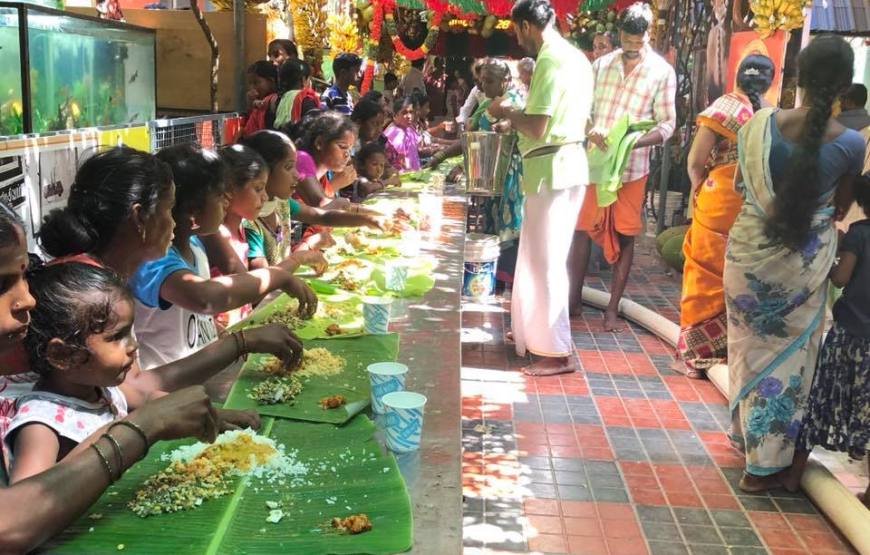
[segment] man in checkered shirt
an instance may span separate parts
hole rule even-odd
[[[638,2],[625,9],[620,16],[620,32],[621,48],[595,61],[593,65],[594,91],[589,142],[603,149],[607,148],[604,141],[613,124],[627,113],[632,123],[653,119],[657,125],[637,140],[627,162],[616,202],[604,208],[598,207],[596,188],[590,184],[577,222],[572,253],[571,313],[580,313],[582,292],[592,239],[602,247],[607,261],[614,265],[610,302],[605,312],[605,330],[621,332],[622,324],[618,317],[618,304],[623,294],[633,260],[635,238],[643,228],[641,214],[646,182],[650,169],[649,155],[653,146],[664,143],[674,132],[676,120],[675,96],[676,92],[676,75],[666,60],[653,51],[649,43],[649,32],[653,19],[652,11],[646,3]]]

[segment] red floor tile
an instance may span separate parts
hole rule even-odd
[[[823,534],[828,533],[832,530],[825,520],[821,516],[811,515],[787,514],[786,518],[794,528],[795,530],[802,531],[806,533],[819,533]]]
[[[605,538],[609,539],[622,539],[641,538],[642,536],[640,528],[636,522],[632,520],[606,520],[601,522]]]
[[[632,488],[630,491],[634,503],[640,505],[648,505],[667,506],[667,501],[663,493],[657,489],[643,489],[637,490]]]
[[[731,488],[727,483],[720,479],[696,479],[694,481],[697,488],[702,494],[731,494]]]
[[[667,497],[670,505],[681,507],[695,507],[700,508],[704,506],[701,500],[695,493],[685,492],[668,492]]]
[[[553,457],[560,458],[583,458],[583,453],[579,447],[569,446],[551,446],[550,449]]]
[[[608,555],[609,551],[603,538],[596,538],[572,536],[568,535],[568,543],[569,553],[572,555]]]
[[[625,481],[628,486],[633,489],[659,489],[659,484],[655,477],[650,475],[625,475]]]
[[[561,535],[540,535],[528,538],[529,547],[532,551],[548,553],[565,553],[568,549],[566,538]]]
[[[704,501],[708,508],[712,509],[733,510],[739,510],[741,507],[736,497],[728,495],[707,494],[703,496]]]
[[[560,516],[559,501],[555,499],[533,498],[527,498],[523,500],[523,508],[526,515],[535,515],[556,516]]]
[[[819,551],[828,551],[835,552],[847,553],[851,552],[833,532],[823,533],[802,533],[799,529],[799,535],[804,542],[804,544],[814,552]]]
[[[654,476],[650,463],[629,461],[620,461],[620,466],[624,475],[629,476]]]
[[[592,502],[585,502],[569,500],[563,500],[560,502],[561,506],[562,514],[565,517],[582,518],[598,518],[598,510],[596,504]]]
[[[789,529],[760,529],[760,535],[768,547],[778,547],[791,548],[800,545],[798,536]]]
[[[643,538],[639,538],[617,539],[607,538],[607,544],[611,555],[647,555],[648,551]]]
[[[583,458],[595,460],[613,460],[614,458],[613,452],[609,448],[587,447],[581,447],[583,454]]]
[[[551,446],[578,446],[578,441],[577,437],[573,434],[557,434],[547,434],[547,440]]]
[[[530,536],[548,534],[563,535],[564,533],[561,517],[555,516],[529,515],[527,518],[527,525],[534,530],[530,530]]]
[[[631,521],[632,523],[636,522],[634,511],[630,505],[618,503],[606,503],[602,502],[597,504],[601,521]]]
[[[602,537],[601,522],[596,518],[573,518],[565,517],[563,519],[566,532],[569,536]]]

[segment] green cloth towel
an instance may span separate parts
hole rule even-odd
[[[617,120],[606,137],[607,150],[603,151],[593,145],[588,154],[589,176],[590,183],[595,183],[599,208],[608,206],[616,201],[618,192],[622,185],[622,176],[631,153],[637,140],[657,124],[651,120],[646,120],[632,124],[627,114]]]

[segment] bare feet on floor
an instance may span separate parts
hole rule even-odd
[[[573,318],[582,316],[583,310],[583,305],[582,301],[577,301],[579,302],[574,303],[569,306],[569,316]]]
[[[507,342],[512,343],[514,342],[514,335],[512,331],[513,330],[507,330],[505,333],[505,338]]]
[[[541,359],[526,367],[522,370],[526,375],[533,376],[551,376],[560,374],[573,373],[579,369],[576,362],[568,357],[547,357]]]
[[[618,313],[616,310],[606,309],[604,317],[604,327],[605,331],[618,333],[623,331],[625,328],[625,322],[618,317]]]

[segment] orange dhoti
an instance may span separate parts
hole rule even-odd
[[[727,325],[723,273],[728,233],[741,209],[743,202],[742,196],[735,190],[733,183],[736,164],[729,164],[710,169],[707,179],[701,186],[694,200],[695,205],[692,223],[684,239],[683,252],[685,259],[681,304],[681,330],[677,348],[679,358],[692,370],[701,371],[727,359]]]
[[[607,207],[598,207],[596,185],[588,186],[575,230],[587,232],[593,241],[601,246],[606,260],[611,264],[616,263],[620,256],[620,247],[618,235],[633,237],[639,235],[643,228],[641,216],[646,184],[648,176],[623,183],[618,191],[617,200]]]

